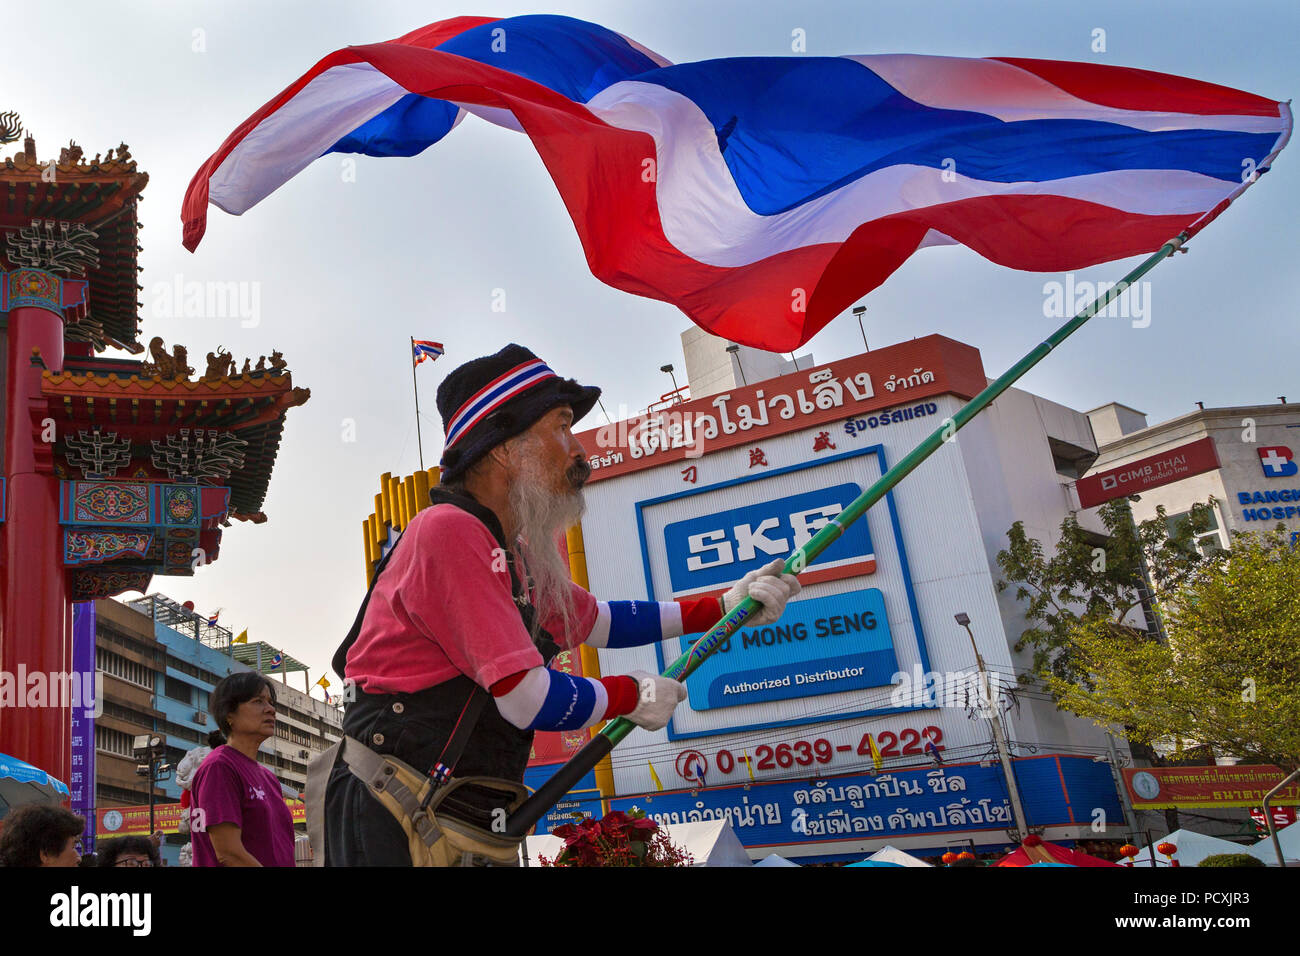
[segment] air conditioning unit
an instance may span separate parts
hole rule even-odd
[[[206,725],[208,721],[208,713],[201,711],[196,711],[192,717],[193,722],[203,725]]]

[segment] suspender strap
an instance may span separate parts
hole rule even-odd
[[[475,684],[443,750],[429,774],[437,783],[442,783],[453,775],[455,767],[463,753],[488,697],[488,692],[481,687]]]

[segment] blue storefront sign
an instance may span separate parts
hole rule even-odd
[[[885,655],[914,651],[924,671],[931,668],[896,506],[891,492],[880,502],[874,541],[866,519],[855,522],[799,576],[804,585],[849,580],[876,573],[878,559],[889,567],[891,583],[886,589],[863,589],[841,598],[866,604],[811,606],[812,598],[791,602],[778,625],[787,626],[795,614],[807,614],[803,622],[809,636],[774,628],[746,649],[743,637],[732,636],[728,652],[716,652],[688,683],[692,720],[682,719],[682,708],[666,728],[669,740],[676,740],[840,718],[866,717],[900,712],[896,706],[861,709],[860,695],[847,695],[842,709],[758,720],[743,705],[827,694],[889,685],[897,668]],[[661,600],[686,594],[719,593],[740,577],[805,543],[889,466],[880,444],[636,502],[638,531],[647,599]],[[659,672],[691,644],[688,636],[654,646]],[[760,673],[731,686],[706,687],[725,672],[758,671],[776,667],[775,675]],[[761,502],[717,511],[718,493],[730,490],[726,499]],[[817,491],[786,494],[795,480],[799,486],[822,485]],[[848,651],[839,647],[842,629],[862,641],[846,640]],[[875,630],[864,627],[865,611],[877,622]],[[760,659],[754,653],[759,646],[776,656]],[[796,677],[791,668],[818,662]],[[704,515],[682,519],[698,508]],[[818,637],[818,620],[827,633]],[[891,630],[886,612],[894,616]]]
[[[881,593],[877,588],[788,603],[784,616],[773,625],[739,631],[720,646],[687,683],[691,707],[697,711],[766,701],[791,699],[888,685],[898,668]],[[685,643],[695,641],[699,635],[688,635]]]
[[[1000,765],[956,764],[949,766],[814,780],[805,779],[643,795],[612,800],[609,808],[623,810],[636,806],[661,824],[726,818],[747,848],[932,834],[941,842],[947,834],[983,830],[1004,831],[1014,826],[1007,788]],[[1090,824],[1101,810],[1107,820],[1118,823],[1123,818],[1109,767],[1085,757],[1051,755],[1014,760],[1014,768],[1029,826]]]
[[[863,489],[852,482],[691,518],[667,525],[663,530],[672,595],[706,592],[728,586],[751,571],[790,554],[842,511]],[[875,571],[875,557],[867,523],[859,521],[855,523],[812,564],[811,568],[852,565],[860,575]]]
[[[595,772],[591,771],[541,818],[536,825],[536,834],[547,834],[560,825],[576,822],[575,814],[599,817],[603,815],[601,797],[595,779]],[[533,792],[552,777],[561,764],[530,766],[525,771],[523,783]]]

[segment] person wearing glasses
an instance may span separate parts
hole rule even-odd
[[[280,782],[271,771],[257,762],[258,747],[276,732],[275,687],[265,676],[252,672],[230,674],[216,685],[210,697],[213,716],[228,742],[209,753],[195,773],[191,817],[193,867],[238,866],[295,866],[293,818],[282,796]]]
[[[140,836],[125,836],[102,842],[98,851],[99,867],[156,867],[160,865],[160,859],[158,851],[150,837]]]

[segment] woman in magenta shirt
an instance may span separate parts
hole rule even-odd
[[[204,760],[194,777],[191,817],[194,866],[294,866],[294,832],[291,814],[282,796],[279,781],[271,771],[257,762],[258,747],[275,732],[275,694],[272,682],[258,673],[244,672],[230,675],[217,684],[210,697],[213,717],[228,739],[226,744],[216,748]]]

